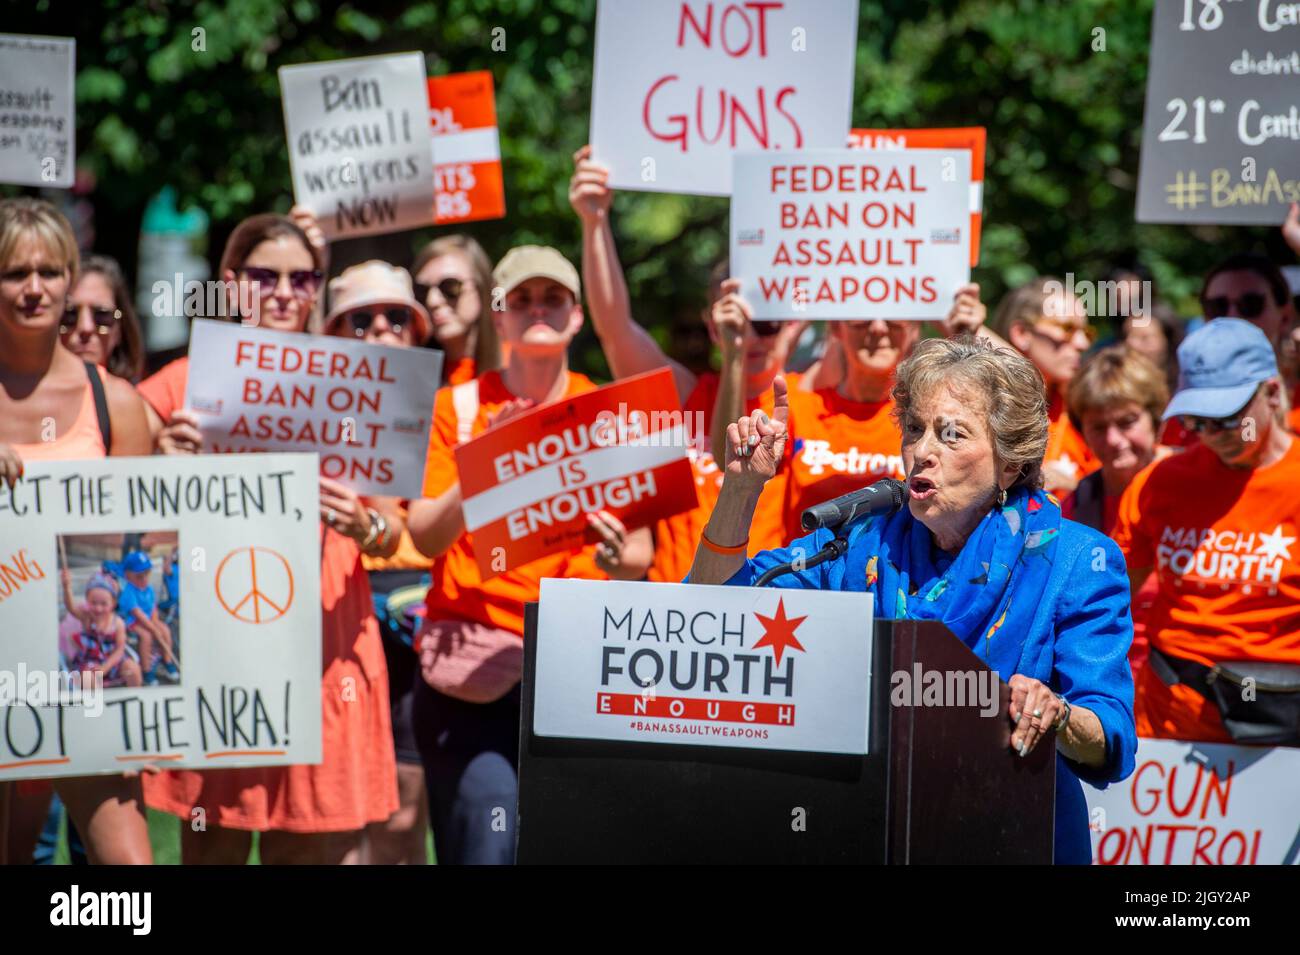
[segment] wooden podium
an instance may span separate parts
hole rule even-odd
[[[538,605],[528,604],[526,614],[519,778],[517,862],[522,863],[891,863],[1051,863],[1053,858],[1055,749],[1050,738],[1023,760],[1009,748],[1008,687],[1002,682],[999,716],[981,716],[977,707],[890,706],[891,674],[920,663],[924,670],[987,671],[987,667],[939,622],[874,621],[869,751],[866,757],[703,746],[538,737],[533,730]]]

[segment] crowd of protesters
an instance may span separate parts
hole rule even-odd
[[[1249,675],[1250,663],[1300,665],[1300,457],[1295,302],[1277,263],[1255,254],[1233,255],[1204,277],[1201,326],[1190,332],[1168,306],[1153,300],[1124,316],[1119,341],[1099,348],[1083,302],[1046,276],[1005,295],[988,323],[978,284],[960,289],[942,323],[870,320],[830,323],[811,366],[790,367],[806,323],[754,321],[743,288],[720,262],[701,318],[721,358],[718,371],[695,372],[668,356],[637,316],[618,257],[607,174],[584,147],[576,156],[569,198],[583,230],[580,268],[549,247],[516,246],[495,265],[468,235],[442,235],[407,263],[364,262],[327,281],[329,248],[309,212],[254,215],[229,236],[218,270],[242,303],[258,293],[260,323],[279,332],[329,334],[397,347],[441,349],[444,383],[435,400],[423,497],[407,501],[359,496],[341,483],[320,477],[323,761],[318,765],[64,778],[52,784],[92,863],[148,863],[152,858],[145,806],[180,817],[185,863],[243,862],[257,831],[263,862],[421,863],[427,825],[442,863],[509,862],[513,855],[524,610],[545,577],[677,581],[686,577],[720,486],[727,425],[756,407],[771,413],[781,375],[790,405],[785,459],[757,503],[747,547],[750,555],[797,538],[803,508],[883,478],[905,476],[891,392],[897,369],[924,337],[980,336],[1024,355],[1037,370],[1051,420],[1042,480],[1068,517],[1111,535],[1123,551],[1132,581],[1138,734],[1191,740],[1252,741],[1211,685],[1218,673]],[[122,270],[104,256],[81,257],[70,223],[47,202],[15,198],[0,202],[0,476],[12,484],[30,461],[205,452],[197,418],[183,405],[189,362],[181,358],[141,381],[143,341]],[[615,380],[668,366],[683,409],[707,425],[687,446],[699,500],[697,508],[634,531],[605,510],[587,516],[600,543],[481,577],[465,525],[454,448],[524,411],[593,390],[597,383],[570,368],[570,346],[589,317]],[[51,802],[48,784],[0,784],[7,820],[7,863],[28,861]],[[1292,208],[1283,235],[1300,256],[1300,208]],[[1144,273],[1128,268],[1116,281],[1141,283]]]

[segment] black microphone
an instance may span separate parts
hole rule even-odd
[[[810,532],[823,528],[833,530],[859,517],[891,512],[901,508],[906,499],[907,486],[904,482],[894,479],[883,479],[867,487],[840,496],[804,510],[801,519],[803,529]]]

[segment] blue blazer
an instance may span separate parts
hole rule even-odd
[[[1106,740],[1106,760],[1100,768],[1088,767],[1057,754],[1055,862],[1087,865],[1091,859],[1088,811],[1080,780],[1102,788],[1133,773],[1137,741],[1133,711],[1134,686],[1127,656],[1133,637],[1129,582],[1123,556],[1113,540],[1086,526],[1062,518],[1053,565],[1045,592],[1017,598],[1039,601],[1029,631],[1012,640],[977,641],[985,646],[969,647],[1005,681],[1017,673],[1040,680],[1071,703],[1092,710],[1100,720]],[[848,533],[849,547],[843,559],[778,577],[771,585],[785,588],[866,592],[866,564],[872,555],[863,544],[865,521],[855,522]],[[771,567],[817,553],[834,535],[821,529],[782,548],[759,553],[748,561],[726,584],[746,586]],[[923,590],[927,582],[915,581]]]

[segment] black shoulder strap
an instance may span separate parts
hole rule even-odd
[[[85,362],[86,371],[89,378],[94,399],[97,419],[106,454],[111,454],[112,444],[112,425],[104,385],[96,367],[93,363]]]

